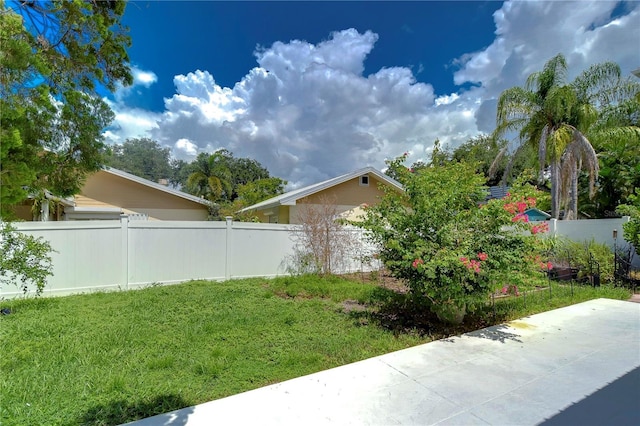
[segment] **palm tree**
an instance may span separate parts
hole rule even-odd
[[[221,151],[217,151],[212,154],[200,153],[191,166],[192,170],[187,179],[187,191],[192,194],[205,198],[213,202],[217,202],[231,196],[232,189],[231,180],[231,174],[224,159],[225,152]]]
[[[552,217],[558,218],[562,202],[569,204],[565,218],[577,218],[577,202],[578,176],[583,168],[589,175],[589,189],[592,197],[595,192],[595,183],[599,170],[597,155],[587,136],[589,130],[598,120],[599,108],[617,102],[625,96],[621,83],[621,73],[618,65],[610,62],[595,65],[586,70],[571,83],[566,83],[567,64],[563,54],[558,54],[545,64],[542,71],[530,74],[524,88],[516,87],[505,90],[498,99],[497,126],[493,136],[499,137],[510,131],[519,131],[520,146],[529,145],[536,148],[538,155],[540,182],[544,181],[544,171],[547,164],[550,172]]]

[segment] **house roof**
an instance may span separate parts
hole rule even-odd
[[[207,206],[211,204],[208,200],[177,190],[171,188],[134,175],[111,167],[106,166],[101,170],[107,173],[126,179],[151,188],[191,201]]]
[[[528,215],[541,216],[547,218],[545,219],[550,219],[551,215],[537,208],[533,207],[526,210],[525,210],[523,214]]]
[[[367,174],[375,176],[379,180],[387,184],[400,190],[404,190],[401,184],[383,173],[372,167],[365,167],[337,177],[288,192],[253,205],[240,210],[242,212],[253,210],[261,210],[281,205],[296,205],[296,201],[342,183],[346,182],[357,177]]]
[[[489,193],[487,197],[487,200],[496,199],[501,199],[506,197],[509,190],[509,187],[505,186],[492,186],[490,187],[489,188]]]

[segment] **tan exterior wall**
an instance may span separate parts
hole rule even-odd
[[[265,223],[276,223],[272,221],[272,217],[277,217],[277,223],[281,224],[289,224],[289,212],[290,206],[278,206],[262,211],[258,211],[257,214],[260,222]],[[265,212],[271,213],[273,214],[265,214]]]
[[[324,190],[298,201],[299,204],[306,202],[313,204],[321,204],[324,197],[331,202],[337,205],[352,206],[357,206],[364,203],[372,205],[377,204],[379,200],[384,194],[378,187],[380,181],[370,174],[368,186],[361,186],[359,177]]]
[[[147,214],[151,217],[163,220],[207,220],[208,211],[206,206],[171,194],[160,191],[115,175],[100,171],[90,176],[83,187],[81,194],[91,198],[115,206]]]
[[[33,219],[32,206],[32,202],[29,202],[29,204],[25,204],[17,205],[14,208],[14,212],[15,214],[17,219],[25,221],[32,221]]]
[[[363,204],[376,205],[384,193],[379,187],[380,184],[387,185],[379,180],[373,175],[369,173],[369,186],[360,185],[360,177],[355,178],[343,183],[319,192],[303,199],[299,200],[295,206],[286,206],[274,207],[267,210],[278,216],[278,223],[283,224],[295,224],[300,223],[299,215],[303,212],[302,205],[306,203],[311,204],[320,204],[327,201],[336,204],[336,213],[339,214],[357,207]],[[261,222],[269,222],[270,217],[262,211],[258,213]]]

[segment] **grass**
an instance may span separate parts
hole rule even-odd
[[[256,279],[217,283],[200,281],[128,292],[102,293],[64,297],[5,301],[0,306],[12,309],[12,314],[0,317],[0,338],[3,344],[0,365],[0,423],[4,425],[77,424],[105,425],[118,424],[189,406],[426,342],[432,338],[466,330],[439,326],[427,312],[407,312],[406,296],[395,294],[372,283],[361,283],[338,278],[288,277],[269,281]],[[502,321],[597,297],[628,298],[629,293],[620,289],[579,287],[571,295],[565,288],[553,287],[551,296],[542,292],[517,298],[505,298],[488,305],[483,322]],[[365,310],[344,311],[344,301],[369,307]],[[465,327],[472,329],[484,324],[475,322],[475,315]],[[416,321],[417,317],[429,319],[428,326]],[[404,324],[395,328],[394,321]]]

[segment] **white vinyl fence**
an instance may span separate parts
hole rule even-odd
[[[125,216],[119,220],[15,223],[17,230],[49,241],[55,251],[52,255],[53,271],[43,295],[61,295],[101,290],[133,289],[155,284],[177,283],[195,279],[220,280],[249,277],[271,277],[288,274],[287,265],[295,251],[297,226],[272,224],[232,222],[194,222],[130,220]],[[622,237],[622,226],[629,218],[569,221],[550,221],[550,235],[563,235],[577,241],[595,241],[614,246],[613,229],[617,230],[617,248],[627,246]],[[342,268],[342,272],[368,271],[377,267],[362,260],[364,256],[372,254],[372,245],[365,240],[362,229],[350,228],[355,238],[352,250]],[[11,298],[22,294],[17,287],[8,286],[0,289],[0,298]]]
[[[143,221],[122,217],[121,220],[43,222],[25,222],[13,224],[18,231],[48,240],[55,251],[52,255],[53,274],[48,280],[43,295],[62,295],[101,290],[122,290],[139,288],[155,284],[179,283],[195,279],[220,280],[250,277],[272,277],[286,274],[295,249],[299,227],[294,225],[231,222]],[[355,243],[341,272],[353,272],[371,269],[371,265],[362,262],[362,257],[371,246],[365,240],[362,229],[351,228]],[[17,287],[6,286],[0,289],[0,298],[11,298],[22,294]]]
[[[561,220],[551,219],[549,222],[549,236],[564,236],[574,241],[589,241],[593,240],[597,242],[606,244],[613,249],[615,244],[618,248],[627,247],[628,243],[623,239],[623,224],[630,221],[630,217],[626,216],[621,218],[578,220]],[[616,230],[617,237],[615,242],[613,235]]]

